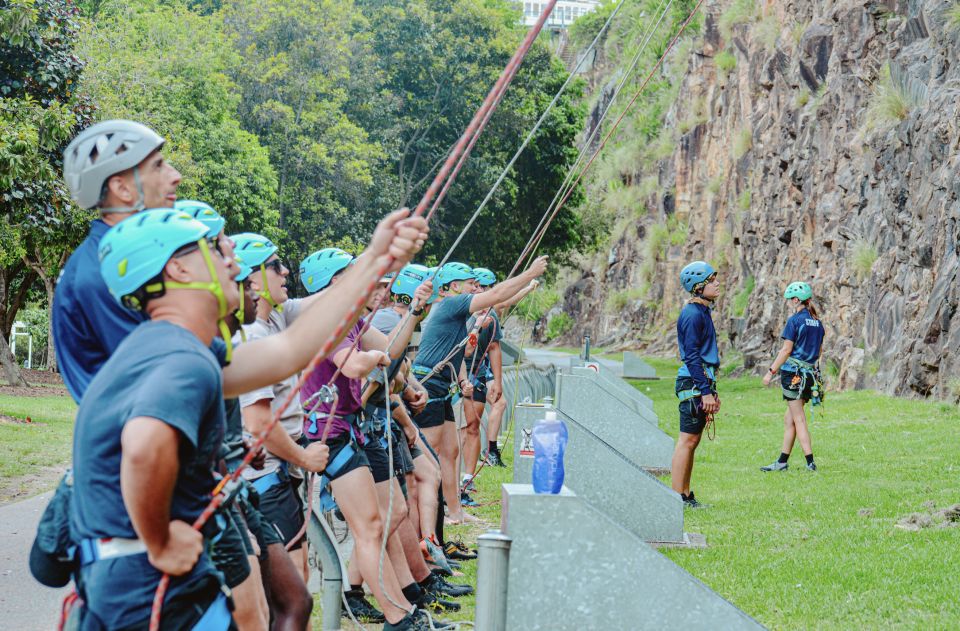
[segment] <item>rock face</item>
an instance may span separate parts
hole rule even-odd
[[[564,293],[563,310],[592,327],[594,343],[659,352],[675,350],[674,318],[686,298],[677,280],[680,268],[690,260],[707,259],[720,269],[725,290],[714,315],[726,361],[742,360],[745,370],[761,371],[774,356],[788,311],[781,292],[790,281],[810,281],[828,333],[823,353],[836,386],[876,388],[894,394],[954,398],[960,394],[960,325],[958,284],[960,163],[960,25],[952,25],[945,11],[954,3],[937,0],[768,0],[757,3],[764,16],[734,27],[727,41],[716,26],[729,2],[707,3],[703,33],[691,52],[679,96],[667,116],[667,128],[691,117],[694,102],[707,103],[708,119],[678,136],[673,156],[637,173],[636,181],[656,175],[661,193],[649,197],[650,216],[634,220],[614,240],[606,262],[586,262]],[[651,226],[672,216],[688,225],[687,239],[648,261],[642,244]],[[610,299],[640,286],[644,272],[651,281],[643,297],[627,301]],[[715,57],[723,51],[734,53],[738,65],[727,74],[717,68]],[[768,33],[771,22],[779,28],[774,46]],[[767,37],[758,36],[760,19],[767,25]]]

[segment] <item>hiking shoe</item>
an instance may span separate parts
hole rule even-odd
[[[472,586],[459,584],[450,583],[434,572],[426,581],[426,585],[425,589],[429,591],[435,591],[449,596],[456,597],[472,594],[474,590]]]
[[[491,466],[502,467],[506,467],[506,464],[503,462],[501,454],[497,451],[488,451],[486,458],[486,462]]]
[[[472,506],[470,507],[478,506],[478,503],[465,491],[461,493],[460,500],[461,506]]]
[[[444,553],[448,558],[456,560],[472,560],[477,558],[477,554],[466,546],[459,538],[457,541],[448,541],[444,549]]]
[[[418,618],[420,624],[424,625],[422,628],[427,631],[458,628],[456,623],[444,621],[437,618],[430,614],[427,610],[418,607],[412,614]],[[420,629],[421,627],[415,627],[416,629]]]
[[[396,623],[386,623],[383,627],[383,631],[430,631],[431,629],[429,620],[420,614],[418,608],[413,611]]]
[[[788,469],[788,463],[787,463],[777,461],[769,465],[761,467],[760,470],[764,472],[785,471]]]
[[[382,612],[377,609],[366,600],[365,595],[362,589],[358,590],[351,589],[344,593],[346,603],[355,618],[362,623],[380,623],[387,622]],[[349,618],[350,615],[345,608],[342,612],[342,617]]]
[[[807,470],[812,472],[816,472],[817,471],[817,467],[815,462],[811,462],[806,465]]]
[[[455,612],[461,609],[461,604],[443,598],[444,594],[434,590],[429,590],[423,589],[423,595],[415,604],[422,610],[428,610],[439,613],[448,612]]]
[[[430,539],[425,539],[421,541],[421,551],[426,562],[436,565],[445,575],[452,576],[452,569],[442,549]]]
[[[684,503],[684,508],[693,509],[701,508],[705,508],[708,506],[700,502],[696,499],[694,494],[692,490],[688,496],[681,495]]]

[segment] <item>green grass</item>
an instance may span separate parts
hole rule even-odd
[[[734,140],[733,147],[733,154],[736,159],[740,159],[742,157],[752,148],[753,144],[752,131],[749,127],[745,127],[738,132]]]
[[[715,63],[719,72],[724,78],[728,76],[732,70],[736,68],[737,64],[737,60],[734,54],[728,50],[724,50],[715,56]]]
[[[560,294],[557,290],[545,287],[539,289],[530,293],[520,302],[514,308],[513,313],[525,320],[529,322],[535,322],[541,319],[561,298]]]
[[[732,307],[734,315],[737,317],[743,317],[749,303],[749,299],[755,288],[755,277],[751,275],[747,277],[747,278],[742,289],[735,295]]]
[[[856,276],[862,281],[869,277],[872,272],[873,266],[879,255],[877,248],[868,242],[862,240],[855,243],[853,249],[852,263]]]
[[[921,509],[924,501],[933,501],[939,508],[959,501],[954,482],[960,469],[954,449],[960,438],[960,411],[955,405],[892,398],[869,391],[830,393],[811,426],[819,473],[807,474],[798,448],[786,474],[760,474],[758,467],[775,459],[781,445],[784,405],[777,389],[763,389],[757,376],[720,381],[721,411],[717,418],[717,440],[701,443],[693,475],[693,489],[711,508],[685,513],[685,530],[705,534],[709,547],[703,550],[667,550],[666,555],[771,629],[953,628],[960,614],[960,581],[953,570],[960,561],[960,527],[907,532],[894,527],[898,518]],[[672,360],[648,359],[663,379],[656,382],[634,382],[635,386],[653,399],[663,429],[675,437],[677,415],[672,376],[678,364]]]
[[[869,132],[880,129],[899,122],[907,118],[912,110],[918,105],[918,101],[913,94],[895,81],[891,75],[889,63],[882,68],[880,77],[875,85],[873,94],[870,99],[866,113],[865,130]]]
[[[947,25],[950,29],[955,31],[960,30],[960,3],[955,3],[947,9],[944,15]]]
[[[76,407],[69,395],[32,397],[0,395],[0,413],[22,420],[29,416],[32,423],[0,422],[0,502],[52,488],[56,481],[56,475],[49,474],[52,469],[64,467],[70,461],[71,452],[73,423]]]
[[[552,340],[560,337],[572,329],[575,323],[574,319],[566,313],[561,312],[549,320],[546,333],[547,341]]]
[[[726,41],[732,37],[733,32],[733,28],[739,24],[747,23],[756,19],[758,12],[755,0],[733,0],[728,7],[721,15],[718,22],[720,32]]]

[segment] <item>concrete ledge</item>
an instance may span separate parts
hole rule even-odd
[[[629,351],[623,352],[623,377],[626,379],[655,380],[659,379],[654,369],[650,366],[639,356]]]
[[[601,362],[599,365],[599,377],[601,382],[605,385],[607,389],[618,394],[626,401],[631,402],[638,410],[645,408],[652,412],[653,408],[653,404],[652,400],[628,383],[618,375],[604,366]],[[570,360],[570,366],[571,372],[578,369],[585,369],[585,362],[577,357]],[[590,369],[595,375],[598,372]]]

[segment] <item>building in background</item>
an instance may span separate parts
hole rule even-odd
[[[598,0],[559,0],[545,26],[552,30],[565,30],[577,18],[593,11],[602,3]],[[547,1],[530,2],[526,1],[521,3],[523,14],[523,23],[527,26],[533,26],[547,5]]]

